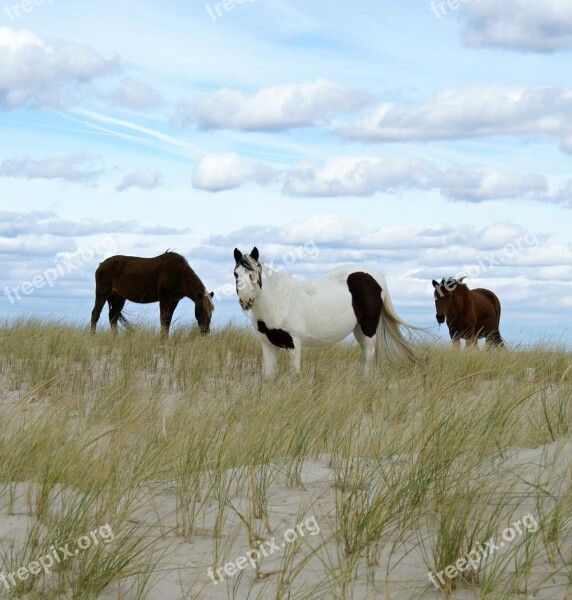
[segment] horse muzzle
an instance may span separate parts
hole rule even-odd
[[[436,319],[439,324],[443,324],[445,321],[445,316],[441,315],[436,315]]]
[[[240,306],[245,310],[249,310],[253,307],[254,299],[250,298],[245,300],[243,299],[239,299]]]

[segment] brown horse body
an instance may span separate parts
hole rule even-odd
[[[109,305],[109,318],[112,329],[116,330],[118,321],[127,322],[121,312],[126,301],[145,304],[159,302],[161,329],[163,334],[168,335],[173,315],[179,301],[186,296],[195,302],[195,316],[203,333],[208,333],[213,309],[212,293],[208,293],[204,285],[183,256],[173,252],[168,251],[154,258],[145,258],[119,255],[108,258],[100,264],[95,273],[96,285],[96,297],[91,319],[91,329],[95,332],[97,322],[106,301]]]
[[[462,282],[462,278],[458,280],[450,278],[439,282],[432,280],[435,291],[436,317],[440,324],[446,321],[451,339],[455,345],[459,345],[462,338],[466,343],[476,345],[479,338],[486,338],[487,344],[498,346],[504,346],[499,327],[501,312],[500,302],[497,296],[489,290],[482,288],[471,290]]]

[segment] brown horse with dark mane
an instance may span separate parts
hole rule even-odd
[[[208,293],[204,285],[184,257],[174,252],[168,251],[154,258],[145,258],[119,255],[110,257],[101,263],[95,272],[96,286],[96,297],[91,319],[91,328],[94,333],[97,323],[104,305],[107,301],[109,305],[109,319],[112,329],[116,331],[118,322],[127,323],[122,311],[126,300],[143,304],[159,302],[161,330],[162,334],[168,335],[174,311],[182,298],[187,297],[195,302],[195,316],[203,335],[209,332],[211,318],[214,307],[212,300],[214,293]]]
[[[482,288],[471,290],[463,282],[464,277],[457,280],[453,278],[443,279],[439,282],[432,280],[436,309],[436,318],[439,324],[447,322],[451,339],[455,345],[460,345],[460,339],[466,340],[466,345],[476,345],[479,339],[485,337],[488,345],[505,346],[499,330],[499,325],[501,313],[500,301],[496,295],[489,290]]]

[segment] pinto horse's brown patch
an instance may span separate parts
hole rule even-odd
[[[348,287],[352,297],[352,305],[358,322],[364,334],[368,337],[373,337],[376,333],[382,311],[383,303],[381,295],[382,289],[378,282],[369,274],[362,272],[356,272],[349,275],[347,281]]]
[[[288,332],[281,329],[269,329],[263,320],[258,320],[257,323],[258,331],[267,337],[270,342],[275,346],[279,348],[294,349],[294,344],[292,336]]]

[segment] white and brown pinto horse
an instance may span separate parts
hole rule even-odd
[[[400,327],[410,328],[394,311],[383,275],[370,268],[359,265],[344,266],[323,277],[313,280],[305,280],[265,267],[259,261],[259,252],[256,247],[248,254],[243,254],[239,249],[234,250],[235,266],[234,273],[239,301],[242,308],[251,311],[253,325],[259,336],[263,353],[263,374],[267,379],[276,376],[278,353],[282,348],[287,350],[291,368],[296,374],[300,374],[301,352],[302,346],[324,346],[344,340],[352,331],[361,348],[365,370],[369,369],[374,358],[379,356],[382,350],[390,360],[403,358],[414,361],[414,354],[409,342],[404,337]]]

